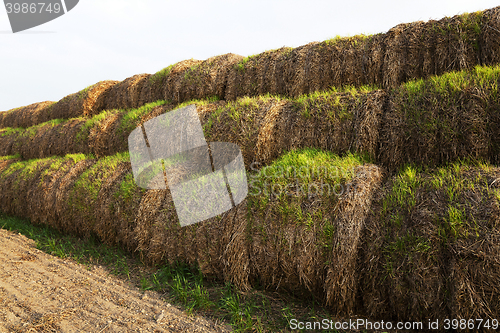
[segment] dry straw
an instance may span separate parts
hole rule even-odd
[[[484,11],[482,17],[482,24],[480,44],[481,50],[481,60],[484,65],[491,65],[500,63],[500,43],[498,42],[500,38],[500,7],[496,7]]]
[[[58,102],[51,106],[50,113],[50,119],[66,119],[84,116],[91,116],[97,114],[106,107],[102,98],[98,98],[102,95],[108,93],[113,86],[117,84],[117,81],[101,81],[78,92],[65,97]]]
[[[286,151],[297,148],[312,147],[330,151],[340,154],[350,151],[365,153],[374,157],[376,156],[378,141],[379,122],[385,103],[386,95],[382,90],[366,93],[333,93],[306,97],[280,105],[279,109],[272,109],[267,113],[265,123],[260,130],[257,145],[256,144],[259,161],[265,163],[274,159]]]
[[[0,113],[0,128],[5,128],[9,127],[14,128],[20,127],[24,128],[32,126],[46,121],[50,119],[50,106],[55,102],[45,101],[47,102],[35,103],[27,106],[14,109]]]
[[[191,67],[202,62],[198,60],[191,59],[176,63],[165,68],[150,76],[149,79],[144,81],[139,98],[139,105],[155,102],[161,100],[167,100],[171,102],[182,100],[180,98],[180,92],[176,92],[174,89],[174,83],[178,81],[189,69]]]
[[[141,102],[141,97],[142,91],[150,79],[151,75],[149,74],[141,74],[139,75],[135,75],[116,84],[109,90],[105,96],[104,104],[106,110],[119,109],[127,109],[136,108],[142,105]]]
[[[224,55],[213,57],[201,62],[197,62],[188,69],[183,72],[183,75],[178,75],[175,82],[173,82],[169,89],[165,91],[165,98],[176,103],[179,103],[191,100],[199,99],[203,99],[215,96],[221,99],[225,99],[228,74],[231,68],[244,57],[230,53]]]
[[[291,48],[284,47],[279,49],[267,51],[263,53],[247,57],[243,59],[231,67],[228,75],[227,86],[225,96],[226,100],[234,100],[240,97],[247,96],[255,96],[268,93],[271,94],[285,94],[289,82],[286,81],[286,67],[290,57]]]

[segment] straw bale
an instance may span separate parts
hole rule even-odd
[[[365,221],[372,206],[372,202],[375,192],[379,190],[383,179],[383,171],[380,167],[373,165],[367,165],[357,168],[357,177],[345,187],[349,189],[339,202],[338,209],[338,214],[335,221],[336,231],[333,242],[335,250],[328,254],[328,265],[324,287],[326,302],[339,315],[353,315],[357,305],[359,276],[358,271],[358,253]]]
[[[464,223],[459,226],[457,240],[449,245],[449,251],[451,258],[447,272],[449,273],[450,307],[453,318],[485,318],[496,319],[500,314],[500,220],[500,208],[498,202],[500,171],[499,167],[481,168],[475,167],[463,172],[463,178],[474,183],[474,187],[463,192],[459,199],[465,218]]]
[[[176,63],[165,68],[152,75],[148,79],[143,82],[141,91],[140,93],[138,105],[142,105],[161,100],[167,100],[170,102],[178,102],[180,96],[173,89],[174,83],[184,76],[185,72],[191,67],[202,62],[198,60],[191,59]]]
[[[205,276],[223,281],[225,280],[225,273],[229,270],[226,268],[227,264],[223,259],[227,244],[224,239],[224,235],[226,234],[227,226],[234,218],[234,210],[227,212],[220,217],[215,217],[196,224],[197,228],[195,237],[191,239],[194,242],[197,249],[197,260],[200,270]],[[238,251],[244,251],[247,249],[239,247]],[[246,200],[245,204],[241,203],[246,208]],[[230,276],[228,281],[231,281]]]
[[[500,63],[500,6],[490,9],[484,11],[482,17],[482,25],[480,42],[481,46],[481,61],[483,65],[492,65]]]
[[[362,68],[364,77],[364,83],[370,85],[374,85],[379,87],[383,87],[383,69],[385,50],[386,46],[384,42],[385,34],[378,33],[380,34],[373,35],[369,37],[365,46],[365,50],[363,56]]]
[[[288,85],[283,92],[288,96],[292,96],[296,97],[309,92],[316,86],[320,85],[319,81],[324,78],[328,82],[329,77],[331,77],[331,70],[328,66],[332,57],[327,43],[312,42],[308,44],[298,47],[290,51],[288,59],[284,67],[285,71],[284,82]],[[320,74],[316,72],[321,66],[325,67],[323,73]],[[312,82],[308,81],[312,78]],[[320,61],[325,59],[325,62]]]
[[[220,239],[219,243],[223,244],[222,252],[220,257],[221,263],[223,267],[222,272],[224,277],[224,281],[228,281],[232,283],[241,290],[247,291],[251,289],[250,273],[252,268],[251,263],[249,247],[248,221],[247,216],[248,211],[247,206],[247,201],[245,200],[234,208],[223,215],[221,223],[223,227],[223,233],[218,237],[212,234],[215,239]],[[206,251],[205,248],[200,248],[201,251]]]
[[[450,62],[450,56],[449,52],[450,48],[449,44],[450,42],[450,36],[451,18],[447,17],[439,20],[434,23],[433,30],[436,36],[436,44],[434,58],[435,56],[435,75],[440,75],[449,71],[452,70]]]
[[[248,244],[246,230],[247,221],[246,216],[247,212],[246,201],[221,216],[187,226],[181,228],[170,191],[166,190],[148,190],[142,197],[135,222],[136,227],[134,232],[138,242],[138,250],[147,262],[154,265],[166,262],[173,264],[180,261],[191,264],[198,264],[203,274],[232,282],[238,287],[247,291],[251,286],[249,280],[249,269]]]
[[[450,265],[450,279],[452,282],[450,288],[451,297],[450,306],[453,318],[465,319],[466,318],[486,318],[491,320],[498,318],[500,311],[500,259],[500,235],[498,231],[498,222],[500,218],[498,207],[493,207],[494,215],[489,218],[490,226],[481,229],[480,241],[476,238],[470,238],[467,240],[461,240],[454,244],[450,251],[453,255]]]
[[[253,204],[249,206],[250,212],[248,216],[248,234],[251,241],[249,252],[251,271],[250,281],[256,281],[265,288],[286,290],[305,295],[314,295],[329,304],[333,310],[339,313],[352,313],[357,295],[357,252],[365,217],[369,210],[372,196],[378,187],[382,177],[381,169],[373,165],[366,165],[356,168],[357,176],[347,184],[342,184],[344,190],[339,190],[339,197],[335,194],[299,195],[285,195],[282,199],[270,193],[274,190],[268,189],[269,193],[260,193],[259,198],[268,197],[268,203],[263,207],[254,204],[257,199],[251,198]],[[294,213],[293,207],[300,207],[302,218]],[[307,223],[307,217],[312,217],[311,221]],[[331,234],[327,230],[334,230]]]
[[[339,93],[307,98],[301,102],[293,101],[279,106],[268,113],[260,130],[256,146],[259,161],[265,163],[276,158],[284,152],[292,149],[308,147],[331,151],[340,154],[352,151],[368,154],[375,158],[377,151],[378,141],[379,123],[386,101],[386,94],[382,91],[376,91],[364,94]]]
[[[106,94],[118,81],[101,81],[78,92],[67,96],[51,106],[50,113],[50,119],[66,119],[84,116],[89,116],[97,114],[100,111],[104,109],[105,105],[103,105],[103,98],[99,99],[99,95]]]
[[[480,63],[479,48],[479,42],[480,18],[476,13],[459,15],[451,17],[447,17],[437,21],[433,21],[429,23],[430,27],[425,31],[436,36],[430,40],[435,41],[436,45],[434,49],[434,72],[430,74],[440,75],[449,71],[466,69],[471,68]]]
[[[276,141],[275,137],[279,133],[275,133],[274,129],[279,118],[285,107],[289,103],[286,101],[280,101],[269,108],[265,115],[259,130],[258,135],[257,142],[255,146],[256,153],[259,161],[266,162],[271,160]]]
[[[0,156],[5,156],[14,155],[13,150],[14,145],[19,135],[20,134],[16,131],[8,132],[4,129],[0,129]]]
[[[406,74],[405,69],[407,61],[407,41],[405,38],[405,31],[411,28],[411,24],[406,23],[395,26],[386,33],[385,42],[385,51],[383,69],[383,86],[387,88],[399,86],[406,78]]]
[[[94,226],[94,230],[101,240],[109,244],[118,245],[130,251],[134,251],[137,247],[137,242],[135,232],[135,223],[134,223],[141,198],[141,191],[138,187],[134,187],[129,197],[124,198],[120,195],[121,185],[126,176],[131,174],[131,166],[129,162],[122,162],[116,168],[110,176],[104,179],[97,199],[97,206],[94,213],[97,218],[96,222]]]
[[[449,35],[449,49],[448,53],[450,58],[450,64],[446,71],[470,69],[481,63],[480,50],[480,36],[482,15],[479,13],[471,13],[467,14],[453,16],[450,20]]]
[[[156,77],[154,73],[149,79],[144,81],[143,86],[141,90],[141,94],[139,98],[139,105],[144,105],[148,103],[164,99],[163,96],[163,85],[166,80],[166,76]]]
[[[107,164],[105,159],[95,160],[95,163],[85,170],[75,182],[69,194],[69,202],[71,202],[69,209],[70,213],[67,215],[71,217],[72,228],[75,232],[86,238],[96,233],[95,226],[98,222],[99,216],[95,214],[98,209],[100,203],[98,199],[102,186],[106,179],[112,175],[114,171],[111,166]]]
[[[216,96],[221,99],[225,98],[228,76],[230,69],[237,63],[244,58],[241,56],[229,53],[224,55],[212,57],[204,61],[197,63],[192,66],[180,76],[177,76],[177,81],[173,82],[171,93],[173,91],[172,97],[169,99],[178,103],[196,99],[203,99]]]
[[[55,125],[48,124],[44,126],[38,126],[32,135],[29,130],[18,137],[16,144],[16,152],[20,153],[25,159],[42,158],[56,155],[61,156],[74,153],[90,153],[89,147],[85,145],[78,145],[76,137],[85,121],[81,119],[72,119],[65,122]]]
[[[43,158],[56,155],[61,156],[74,153],[92,154],[98,158],[111,155],[128,150],[127,140],[130,130],[124,130],[120,128],[125,113],[116,110],[106,111],[105,117],[83,132],[82,128],[87,120],[79,118],[71,119],[55,125],[50,123],[30,128],[25,130],[19,129],[0,130],[0,152],[3,156],[19,154],[25,159]],[[200,118],[205,119],[219,107],[223,107],[225,102],[219,101],[201,105],[197,108]],[[154,108],[150,113],[145,114],[137,124],[141,124],[150,119],[176,108],[175,104],[168,104]]]
[[[76,220],[80,213],[73,205],[74,202],[73,197],[73,190],[76,182],[82,174],[94,165],[96,161],[92,159],[88,159],[80,161],[70,168],[68,172],[63,176],[57,187],[56,187],[51,190],[55,191],[56,200],[53,209],[55,210],[57,218],[57,225],[59,229],[74,234],[83,235],[81,227],[74,222]]]
[[[362,36],[357,36],[342,38],[335,43],[335,50],[332,61],[332,70],[334,78],[333,82],[329,84],[337,87],[348,86],[353,86],[357,87],[372,82],[366,82],[363,66],[363,59],[366,55],[366,48],[371,37],[360,35]]]
[[[360,256],[360,294],[366,315],[372,319],[391,318],[398,320],[432,320],[446,318],[466,319],[471,318],[496,318],[499,314],[499,282],[500,276],[498,219],[500,212],[494,190],[497,186],[495,181],[500,175],[498,168],[484,169],[472,166],[455,167],[451,165],[442,169],[416,173],[416,180],[410,192],[406,192],[401,198],[397,198],[398,189],[407,181],[409,173],[402,172],[388,181],[373,204],[372,212],[366,222]],[[455,221],[451,212],[460,212],[460,219]],[[443,185],[435,185],[438,178],[444,179]],[[455,192],[451,200],[450,191]]]
[[[489,118],[484,108],[486,104],[477,94],[476,89],[466,89],[455,92],[451,91],[444,92],[437,90],[428,82],[424,83],[431,88],[425,88],[416,96],[402,87],[397,91],[391,93],[388,111],[384,113],[379,136],[380,140],[379,161],[382,165],[393,171],[405,163],[413,163],[429,165],[438,165],[461,158],[488,158],[491,139],[489,132]]]
[[[423,22],[419,21],[408,24],[410,25],[403,31],[402,36],[404,47],[404,52],[400,54],[406,58],[402,61],[404,64],[403,71],[403,82],[408,80],[421,78],[427,75],[423,72],[424,52],[423,34],[426,24]]]
[[[286,94],[288,84],[286,74],[287,63],[291,56],[291,48],[283,47],[278,49],[266,51],[262,53],[245,58],[238,63],[232,66],[228,75],[226,92],[225,97],[226,100],[235,100],[240,97],[247,96],[255,96],[268,93],[276,95],[281,95]]]
[[[110,112],[106,117],[91,128],[85,144],[88,146],[90,151],[98,158],[113,155],[119,152],[127,151],[127,140],[129,133],[122,133],[122,136],[117,134],[120,123],[123,118],[124,114],[119,112]]]
[[[30,208],[30,217],[33,222],[44,224],[55,228],[61,231],[67,231],[62,229],[59,221],[61,216],[55,208],[57,205],[57,192],[62,183],[65,176],[69,173],[76,163],[72,160],[60,158],[47,165],[47,166],[42,173],[38,187],[32,189],[29,196]]]
[[[0,122],[0,128],[10,127],[14,128],[21,127],[26,128],[46,121],[50,119],[50,106],[55,102],[46,101],[44,102],[36,103],[23,107],[18,108],[4,112],[0,113],[2,116]]]
[[[448,259],[445,252],[440,249],[439,242],[435,240],[438,228],[432,221],[432,211],[422,211],[414,214],[410,221],[403,217],[403,227],[393,232],[394,216],[399,213],[395,210],[387,217],[381,213],[383,195],[381,200],[376,203],[372,209],[376,209],[375,213],[367,219],[363,236],[359,277],[360,285],[359,290],[365,312],[368,317],[376,319],[384,318],[405,319],[403,320],[440,319],[448,317],[443,301],[445,297],[446,281],[443,276],[442,269]],[[412,243],[398,251],[398,244],[405,246],[406,237],[413,239],[428,239],[431,247],[426,253],[421,253],[418,244]]]
[[[268,111],[281,104],[279,100],[274,98],[264,99],[256,99],[244,98],[236,101],[228,103],[223,107],[209,114],[207,119],[203,119],[203,124],[205,135],[207,142],[229,142],[238,144],[242,152],[243,158],[246,166],[257,160],[256,150],[255,150],[259,136],[259,130],[264,124],[265,117]]]
[[[438,35],[435,27],[437,26],[437,21],[433,20],[428,20],[430,21],[425,22],[422,28],[422,33],[421,37],[422,41],[422,75],[424,78],[433,75],[437,73],[436,53],[437,37]]]
[[[12,174],[10,177],[14,176],[15,177],[7,190],[8,194],[7,195],[12,200],[12,204],[9,210],[5,212],[7,213],[24,218],[31,218],[32,207],[30,203],[31,192],[36,191],[40,181],[40,174],[51,164],[51,160],[43,159],[26,163],[29,165],[29,172],[26,168],[26,164],[20,169]],[[36,224],[37,220],[34,221]]]
[[[290,86],[286,94],[293,97],[317,91],[324,91],[334,87],[341,87],[349,85],[356,86],[377,83],[380,67],[382,63],[379,36],[368,36],[361,35],[345,38],[337,38],[319,43],[311,43],[294,49],[291,53],[287,75],[287,80]],[[374,81],[369,81],[369,77]]]
[[[0,177],[0,189],[2,193],[0,197],[0,206],[1,210],[5,213],[10,213],[14,212],[15,206],[18,202],[16,189],[14,187],[17,175],[21,172],[21,170],[17,170],[7,175],[5,173],[11,166],[14,162],[19,162],[19,159],[10,159],[8,160],[2,160],[0,166],[2,167]]]
[[[147,190],[142,197],[140,202],[135,221],[135,233],[138,244],[137,249],[145,261],[150,264],[155,265],[166,262],[173,264],[178,260],[183,250],[179,243],[181,241],[178,237],[181,227],[176,212],[171,194],[169,190]]]
[[[169,101],[175,103],[181,103],[187,100],[189,97],[185,91],[180,91],[181,87],[177,84],[185,77],[189,75],[193,68],[202,64],[202,61],[198,60],[191,59],[182,61],[174,65],[170,71],[169,75],[165,78],[163,86],[161,87],[162,91],[162,95],[161,99]]]
[[[143,87],[146,85],[151,76],[150,74],[139,74],[128,78],[114,85],[104,96],[104,105],[106,110],[117,109],[127,109],[136,108],[142,105],[140,99]],[[96,113],[91,115],[98,114]]]

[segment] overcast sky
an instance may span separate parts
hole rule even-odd
[[[209,57],[232,52],[245,56],[284,46],[295,47],[315,41],[322,41],[338,35],[345,36],[383,32],[400,23],[441,18],[447,16],[491,8],[498,5],[498,0],[425,0],[371,1],[365,0],[337,1],[253,0],[249,1],[229,0],[206,1],[192,0],[175,1],[161,0],[80,0],[79,4],[64,16],[24,32],[12,34],[5,7],[0,7],[0,111],[47,100],[56,101],[101,80],[122,80],[133,75],[143,73],[153,73],[173,63],[190,58],[203,60]]]

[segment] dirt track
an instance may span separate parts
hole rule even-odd
[[[47,254],[36,249],[33,241],[19,234],[0,229],[0,333],[9,332],[161,332],[229,332],[230,328],[215,323],[202,317],[189,316],[162,300],[158,293],[142,291],[109,274],[103,268],[96,268],[91,270],[70,260],[64,260]]]

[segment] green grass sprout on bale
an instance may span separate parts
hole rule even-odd
[[[0,175],[0,178],[4,179],[9,176],[13,174],[15,172],[22,169],[26,165],[26,161],[18,161],[11,164],[5,170],[4,169]]]
[[[118,133],[129,133],[137,127],[142,117],[152,111],[155,107],[163,105],[168,103],[168,101],[162,100],[146,104],[136,109],[132,109],[127,111],[124,115],[118,128]]]
[[[251,55],[244,58],[235,65],[235,67],[238,71],[243,72],[245,71],[245,66],[248,61],[253,58],[260,55],[261,54],[253,54],[255,55]]]
[[[87,93],[88,93],[89,89],[90,90],[99,84],[98,82],[97,84],[93,84],[88,86],[80,91],[78,94],[78,98],[81,99],[85,98]]]
[[[14,154],[16,155],[0,156],[0,161],[4,161],[8,160],[19,159],[21,157],[20,154]]]
[[[173,65],[170,65],[157,72],[150,77],[150,81],[154,84],[158,83],[159,82],[164,78],[169,75],[172,69],[175,65],[176,64],[171,64]]]
[[[20,135],[20,136],[32,139],[38,132],[41,129],[45,127],[54,127],[61,124],[65,123],[69,120],[65,119],[54,119],[49,121],[33,126],[26,128],[12,128],[8,127],[6,128],[0,129],[0,136]]]
[[[103,181],[116,170],[119,163],[128,162],[130,161],[129,152],[122,152],[124,153],[119,153],[112,156],[108,156],[100,159],[90,168],[83,173],[75,183],[74,192],[82,191],[92,198],[96,200]]]
[[[19,183],[22,180],[28,180],[32,179],[35,175],[35,171],[39,169],[41,166],[51,162],[58,159],[57,157],[51,157],[49,158],[41,159],[37,159],[23,160],[15,162],[9,165],[10,166],[0,174],[0,178],[5,178],[11,175],[15,172],[20,170],[19,176],[16,178],[15,183]]]
[[[362,157],[352,154],[341,157],[332,153],[315,149],[294,150],[285,154],[271,164],[249,175],[250,184],[249,195],[250,205],[257,207],[259,211],[264,211],[269,203],[270,198],[274,197],[283,204],[280,208],[285,216],[293,212],[298,219],[307,221],[307,217],[303,216],[299,207],[294,207],[296,203],[292,202],[284,204],[285,198],[289,196],[303,197],[309,195],[309,191],[314,192],[318,190],[324,197],[335,196],[333,194],[341,191],[341,185],[351,181],[355,175],[355,167],[362,165],[364,161]]]
[[[195,99],[183,102],[175,106],[176,107],[172,110],[180,109],[184,107],[188,106],[192,104],[196,104],[198,107],[206,105],[220,100],[221,99],[217,96],[212,96],[202,99]]]
[[[110,110],[106,110],[92,117],[85,122],[78,133],[76,137],[77,142],[81,142],[87,140],[88,137],[92,128],[103,121],[105,119],[114,112],[116,112],[117,111]]]
[[[408,105],[417,105],[417,102],[431,93],[437,93],[445,96],[452,96],[456,93],[465,89],[477,87],[483,90],[498,92],[498,84],[500,77],[500,65],[495,66],[477,66],[471,70],[456,71],[448,72],[438,76],[432,76],[427,79],[421,79],[411,80],[401,85],[400,92],[405,94],[409,97]]]
[[[128,173],[125,177],[120,184],[120,187],[118,191],[114,193],[115,198],[121,198],[126,201],[130,199],[135,191],[136,191],[138,187],[134,179],[134,177],[132,173]],[[140,190],[145,191],[145,188]]]
[[[95,157],[93,155],[77,154],[68,154],[64,157],[54,156],[46,159],[50,161],[50,166],[44,170],[41,174],[40,184],[43,183],[46,176],[58,171],[65,171],[73,165],[83,160],[92,159]]]
[[[65,123],[69,120],[65,119],[55,119],[48,121],[28,128],[24,131],[24,135],[28,137],[33,138],[37,133],[39,129],[46,127],[54,127],[61,124]]]
[[[484,200],[486,202],[487,198],[496,196],[495,190],[490,188],[488,181],[484,173],[490,172],[491,165],[480,161],[462,160],[436,168],[423,168],[412,165],[403,166],[392,181],[391,188],[382,203],[382,209],[380,217],[384,225],[395,227],[395,231],[403,227],[404,221],[412,215],[425,198],[430,196],[422,194],[432,192],[432,201],[440,207],[439,215],[435,215],[435,223],[439,230],[438,235],[443,241],[454,240],[461,237],[468,237],[471,233],[470,228],[475,229],[475,222],[468,207],[468,196],[474,193],[483,193],[478,204]],[[482,168],[481,172],[477,172],[477,167]],[[469,174],[476,170],[473,177]]]
[[[359,41],[363,41],[369,39],[373,37],[373,35],[372,35],[358,34],[360,35],[348,36],[343,36],[337,35],[334,37],[324,41],[321,43],[323,44],[331,46],[342,42],[349,42],[353,44],[354,45],[358,45]]]
[[[0,129],[0,136],[8,136],[18,134],[23,132],[25,130],[22,128],[14,128],[8,127],[6,128]]]

